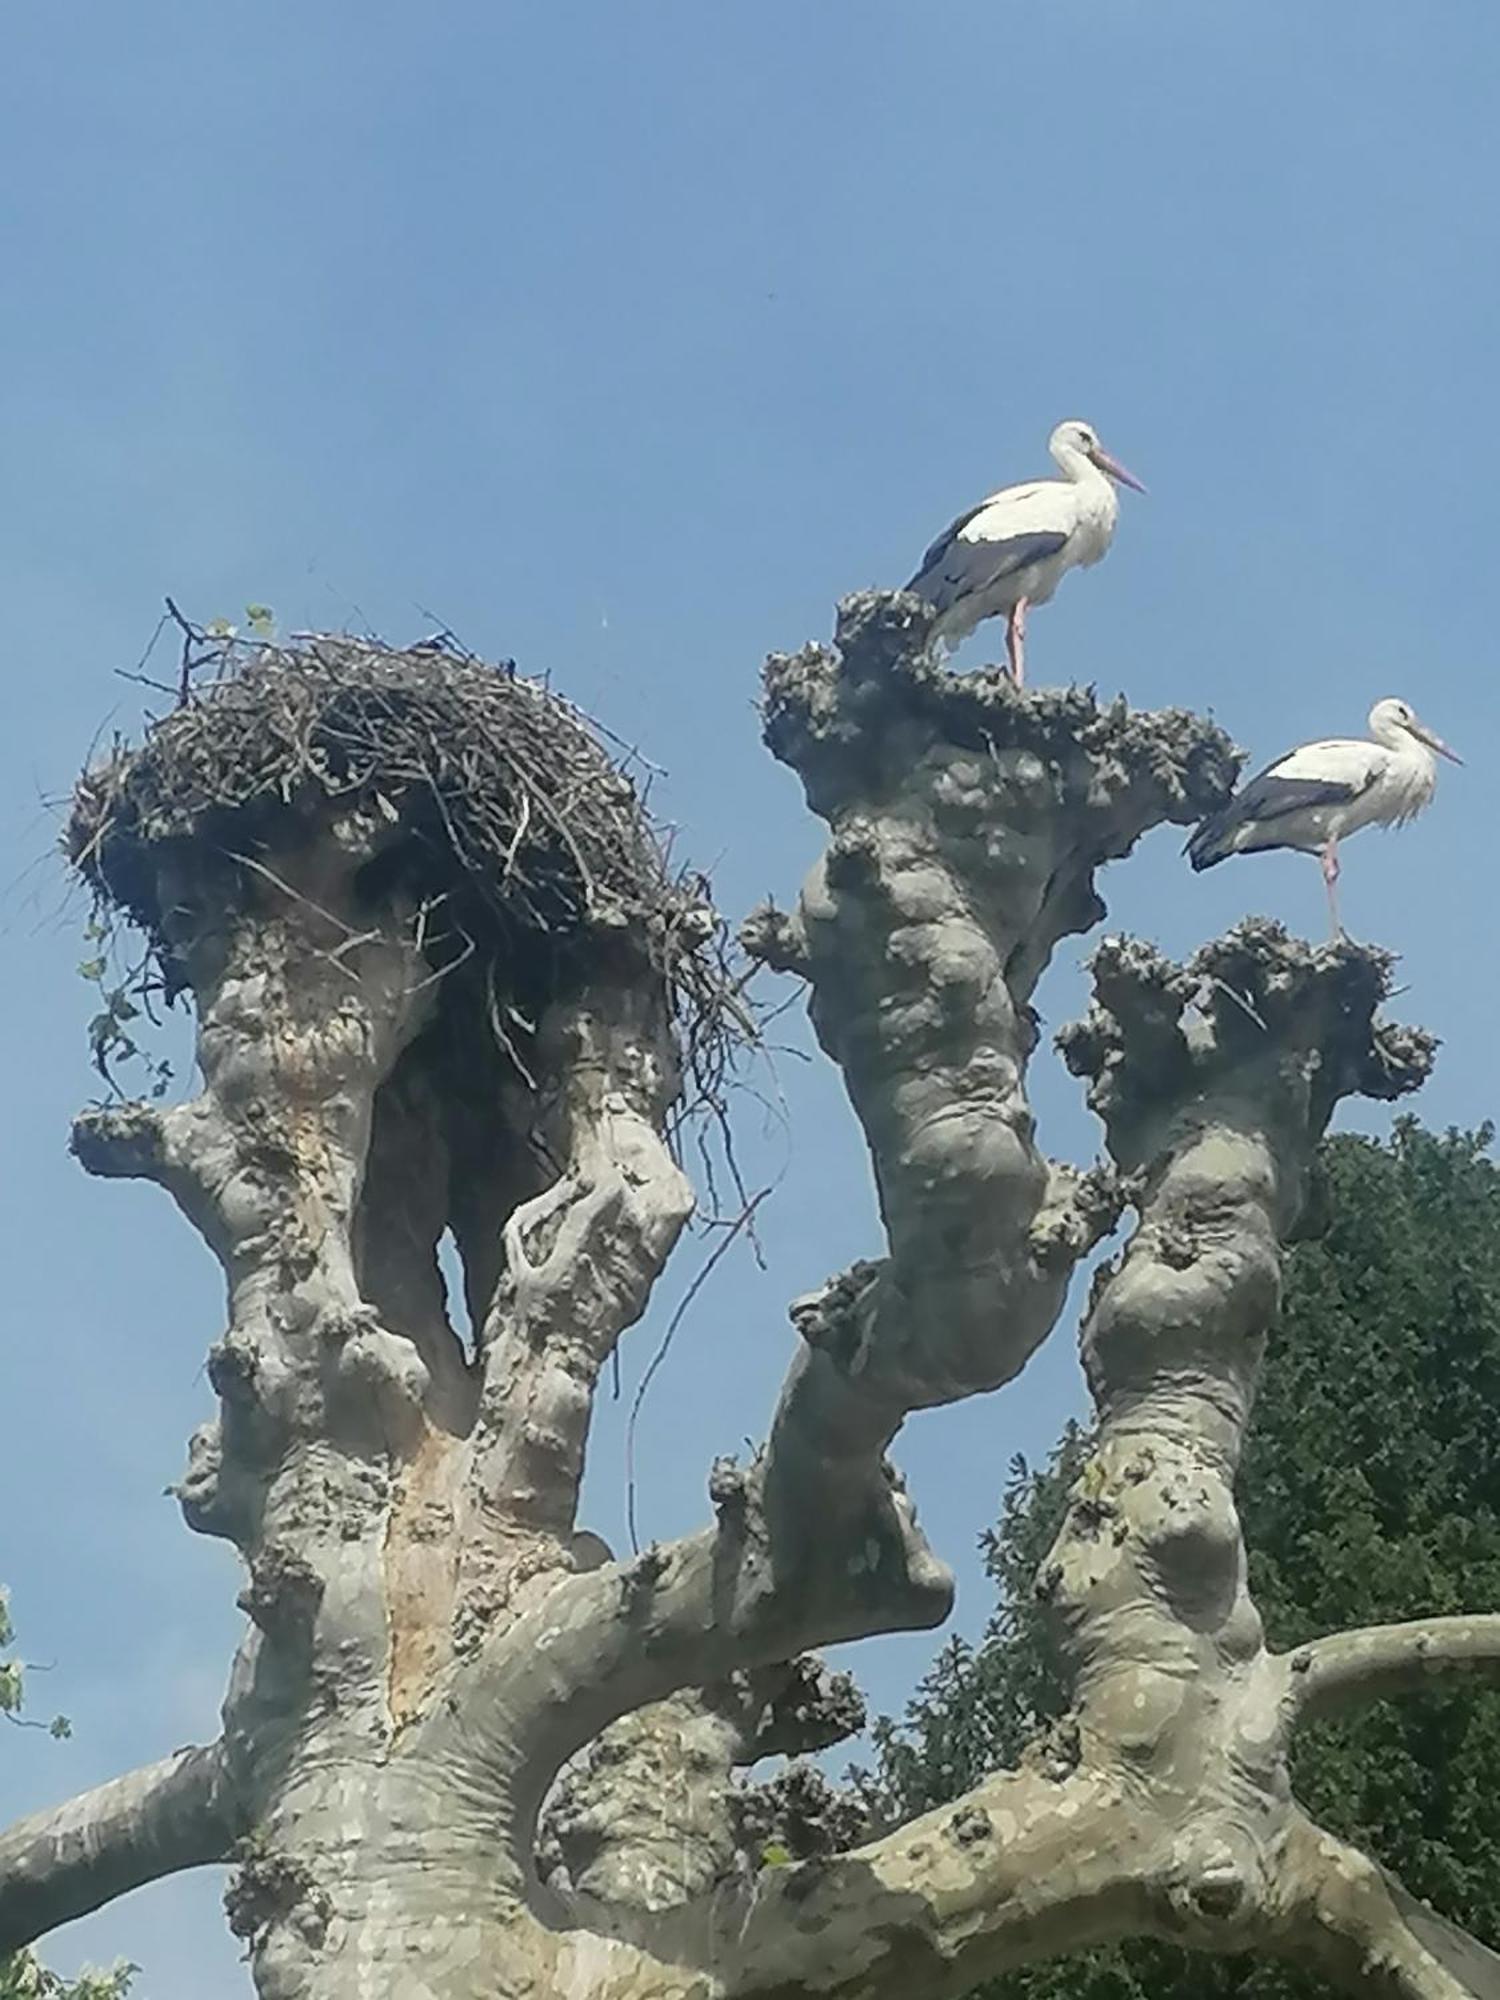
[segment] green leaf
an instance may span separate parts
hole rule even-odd
[[[52,1720],[49,1726],[49,1734],[56,1740],[70,1740],[74,1732],[69,1718],[63,1715],[57,1715]]]
[[[764,1865],[771,1867],[783,1867],[793,1864],[794,1856],[783,1844],[768,1841],[761,1850],[761,1860]]]
[[[102,957],[95,957],[80,962],[77,968],[78,974],[86,980],[97,983],[102,981],[106,968],[106,960]]]
[[[274,613],[271,607],[256,603],[245,606],[245,616],[251,630],[259,637],[268,637],[274,629]]]

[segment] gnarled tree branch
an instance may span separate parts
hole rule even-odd
[[[1373,2000],[1500,2000],[1500,1956],[1415,1897],[1383,1866],[1299,1815],[1288,1832],[1282,1882],[1291,1888],[1278,1947],[1284,1956],[1317,1965],[1352,1994],[1373,1996]]]
[[[832,838],[792,917],[762,912],[746,932],[751,947],[806,974],[818,1036],[842,1069],[874,1159],[889,1254],[840,1276],[792,1309],[803,1344],[787,1379],[764,1453],[718,1496],[715,1528],[616,1570],[565,1582],[519,1626],[496,1636],[492,1680],[525,1701],[537,1793],[559,1761],[627,1708],[815,1645],[938,1620],[950,1603],[951,1579],[927,1549],[883,1455],[907,1413],[995,1387],[1015,1374],[1055,1322],[1075,1260],[1114,1222],[1124,1191],[1113,1175],[1052,1168],[1035,1146],[1023,1075],[1037,1036],[1028,997],[1057,940],[1099,915],[1093,872],[1163,819],[1190,820],[1225,793],[1233,766],[1220,732],[1180,711],[1142,717],[1078,691],[1020,696],[1001,675],[954,680],[924,657],[930,612],[912,597],[866,594],[841,606],[837,650],[814,648],[767,665],[767,739],[799,773]]]
[[[1281,1656],[1286,1673],[1289,1703],[1296,1721],[1312,1719],[1341,1709],[1430,1687],[1439,1676],[1500,1678],[1500,1614],[1440,1617],[1349,1630],[1322,1637]]]
[[[745,1795],[735,1784],[734,1772],[770,1755],[804,1755],[837,1743],[864,1726],[864,1707],[851,1681],[809,1655],[750,1673],[738,1673],[706,1690],[685,1690],[617,1721],[566,1770],[544,1813],[543,1844],[552,1863],[548,1886],[617,1911],[661,1912],[710,1891],[735,1867],[741,1842],[740,1805]]]
[[[962,1994],[983,1980],[1022,1963],[1159,1927],[1153,1879],[1169,1867],[1167,1852],[1141,1843],[1139,1817],[1120,1780],[1093,1770],[1058,1782],[1033,1771],[998,1775],[975,1788],[959,1804],[939,1809],[850,1854],[763,1874],[738,1918],[739,1935],[718,1960],[715,1990],[736,2000],[788,2000],[811,1991],[830,2000],[910,2000],[915,1994]],[[735,1936],[728,1911],[719,1912],[720,1935]]]
[[[223,1860],[246,1827],[244,1808],[229,1779],[221,1744],[190,1748],[22,1820],[0,1832],[0,1958],[130,1890],[180,1870]]]
[[[691,1185],[671,1156],[662,1128],[679,1081],[663,1002],[638,981],[609,985],[597,981],[580,999],[557,1006],[542,1025],[536,1055],[550,1086],[536,1108],[536,1127],[561,1171],[543,1192],[516,1207],[504,1222],[504,1262],[483,1335],[483,1384],[470,1483],[518,1524],[565,1538],[573,1528],[595,1382],[621,1334],[638,1318],[693,1206]]]
[[[1311,1154],[1340,1096],[1398,1096],[1426,1074],[1428,1039],[1376,1023],[1390,964],[1352,945],[1317,951],[1248,923],[1181,966],[1119,939],[1096,955],[1094,1010],[1062,1043],[1105,1125],[1112,1164],[1081,1175],[1038,1150],[1024,1080],[1039,1032],[1030,997],[1056,943],[1102,916],[1093,875],[1156,823],[1193,820],[1225,795],[1234,759],[1218,730],[1181,712],[1139,716],[1078,691],[1020,693],[998,674],[950,677],[924,655],[931,612],[903,593],[844,604],[837,644],[769,663],[765,731],[830,832],[794,912],[761,912],[746,942],[809,982],[815,1032],[842,1072],[875,1166],[886,1248],[793,1306],[801,1343],[761,1452],[711,1473],[709,1527],[618,1564],[585,1550],[573,1517],[594,1383],[617,1337],[640,1311],[688,1209],[662,1130],[676,1087],[669,964],[612,928],[564,818],[549,830],[530,918],[551,939],[548,869],[574,870],[562,921],[591,929],[583,957],[548,957],[523,1065],[501,1018],[472,1033],[514,938],[507,912],[480,981],[435,987],[407,891],[434,833],[427,738],[415,767],[421,838],[389,867],[385,833],[412,805],[371,794],[349,839],[300,793],[285,851],[195,880],[192,839],[135,854],[198,1002],[205,1094],[182,1112],[102,1112],[79,1127],[79,1155],[99,1173],[147,1173],[171,1188],[225,1261],[231,1324],[210,1360],[222,1417],[196,1440],[183,1501],[191,1519],[246,1551],[253,1625],[226,1702],[226,1768],[257,1839],[232,1892],[265,2000],[492,2000],[497,1989],[613,2000],[785,2000],[810,1990],[868,2000],[957,1991],[1013,1963],[1143,1931],[1209,1950],[1281,1950],[1392,1994],[1472,2000],[1489,1956],[1307,1822],[1289,1793],[1288,1740],[1297,1712],[1425,1676],[1417,1643],[1364,1633],[1317,1642],[1302,1667],[1269,1653],[1250,1592],[1232,1481]],[[725,1805],[734,1767],[770,1748],[828,1739],[816,1689],[775,1712],[788,1661],[808,1647],[938,1621],[952,1590],[885,1455],[905,1416],[1009,1382],[1054,1325],[1074,1266],[1129,1202],[1140,1222],[1123,1256],[1098,1276],[1082,1338],[1100,1436],[1036,1586],[1055,1612],[1076,1682],[1072,1713],[1010,1774],[856,1852],[752,1874]],[[536,1872],[536,1818],[560,1768],[598,1738],[554,1831],[578,1896],[552,1898]],[[475,1339],[449,1326],[435,1252],[445,1221],[460,1235]],[[1486,1620],[1428,1625],[1428,1653],[1489,1662]]]

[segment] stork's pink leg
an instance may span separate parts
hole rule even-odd
[[[1329,902],[1333,941],[1341,940],[1345,935],[1340,919],[1338,906],[1337,887],[1340,871],[1336,837],[1330,836],[1321,852],[1321,865]]]
[[[1024,680],[1024,644],[1027,603],[1023,597],[1010,610],[1007,621],[1007,653],[1011,677],[1017,688],[1021,687]]]

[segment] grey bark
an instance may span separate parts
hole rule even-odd
[[[31,1815],[0,1832],[0,1937],[30,1940],[87,1913],[118,1896],[169,1873],[224,1860],[248,1824],[228,1782],[221,1746],[192,1747],[77,1796],[60,1808]]]
[[[240,1844],[230,1908],[264,2000],[496,2000],[955,1995],[1010,1964],[1134,1932],[1300,1957],[1361,1991],[1426,1997],[1488,1994],[1493,1958],[1303,1816],[1287,1782],[1288,1745],[1302,1715],[1496,1659],[1493,1617],[1333,1636],[1286,1658],[1268,1653],[1249,1591],[1231,1483],[1312,1150],[1341,1096],[1398,1096],[1426,1074],[1430,1043],[1377,1022],[1388,962],[1352,945],[1316,951],[1249,924],[1180,967],[1121,939],[1096,954],[1094,1011],[1062,1044],[1106,1126],[1111,1162],[1084,1175],[1041,1154],[1024,1088],[1038,1033],[1030,996],[1059,939],[1100,921],[1095,872],[1162,821],[1191,822],[1222,799],[1233,765],[1221,734],[1188,714],[1139,715],[1077,691],[1017,693],[996,673],[953,679],[926,658],[928,610],[904,594],[848,600],[837,643],[769,663],[766,734],[829,826],[829,846],[792,912],[759,911],[746,930],[756,955],[807,980],[816,1035],[844,1076],[878,1179],[886,1250],[792,1307],[803,1342],[758,1455],[712,1469],[710,1520],[696,1535],[615,1563],[575,1520],[593,1392],[616,1341],[641,1312],[691,1207],[664,1135],[678,1074],[663,992],[627,954],[541,1022],[531,1077],[429,1031],[434,1000],[412,913],[393,893],[373,913],[355,886],[382,828],[327,816],[243,878],[238,902],[187,853],[168,897],[198,1012],[203,1094],[175,1111],[133,1106],[84,1116],[74,1146],[90,1172],[157,1179],[224,1263],[230,1316],[209,1360],[220,1416],[194,1438],[180,1496],[188,1523],[242,1549],[250,1630],[231,1676],[219,1749],[32,1819],[0,1840],[0,1949],[133,1884]],[[851,1723],[805,1649],[942,1619],[952,1587],[885,1455],[907,1413],[1003,1386],[1053,1329],[1074,1267],[1131,1204],[1139,1219],[1127,1251],[1099,1280],[1082,1332],[1100,1439],[1040,1578],[1077,1674],[1069,1722],[962,1801],[846,1856],[757,1872],[735,1842],[733,1773],[767,1751],[812,1748]],[[470,1354],[450,1326],[434,1249],[446,1225],[459,1236],[478,1339]]]

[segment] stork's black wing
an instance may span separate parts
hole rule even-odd
[[[990,503],[983,499],[958,516],[929,546],[924,553],[917,571],[904,588],[918,590],[924,578],[944,560],[963,529]]]
[[[1373,769],[1362,783],[1278,776],[1278,766],[1274,764],[1250,779],[1226,806],[1200,823],[1189,836],[1184,848],[1194,869],[1200,871],[1214,865],[1236,851],[1232,837],[1239,828],[1252,823],[1266,830],[1268,838],[1255,844],[1263,847],[1276,845],[1275,828],[1276,821],[1318,806],[1346,804],[1359,797],[1379,775]]]
[[[942,611],[973,590],[982,589],[1060,551],[1068,537],[1061,530],[1031,529],[1010,536],[965,538],[962,531],[1001,496],[991,496],[959,516],[928,548],[917,571],[906,586]],[[1024,498],[1031,489],[1017,489],[1005,498]]]

